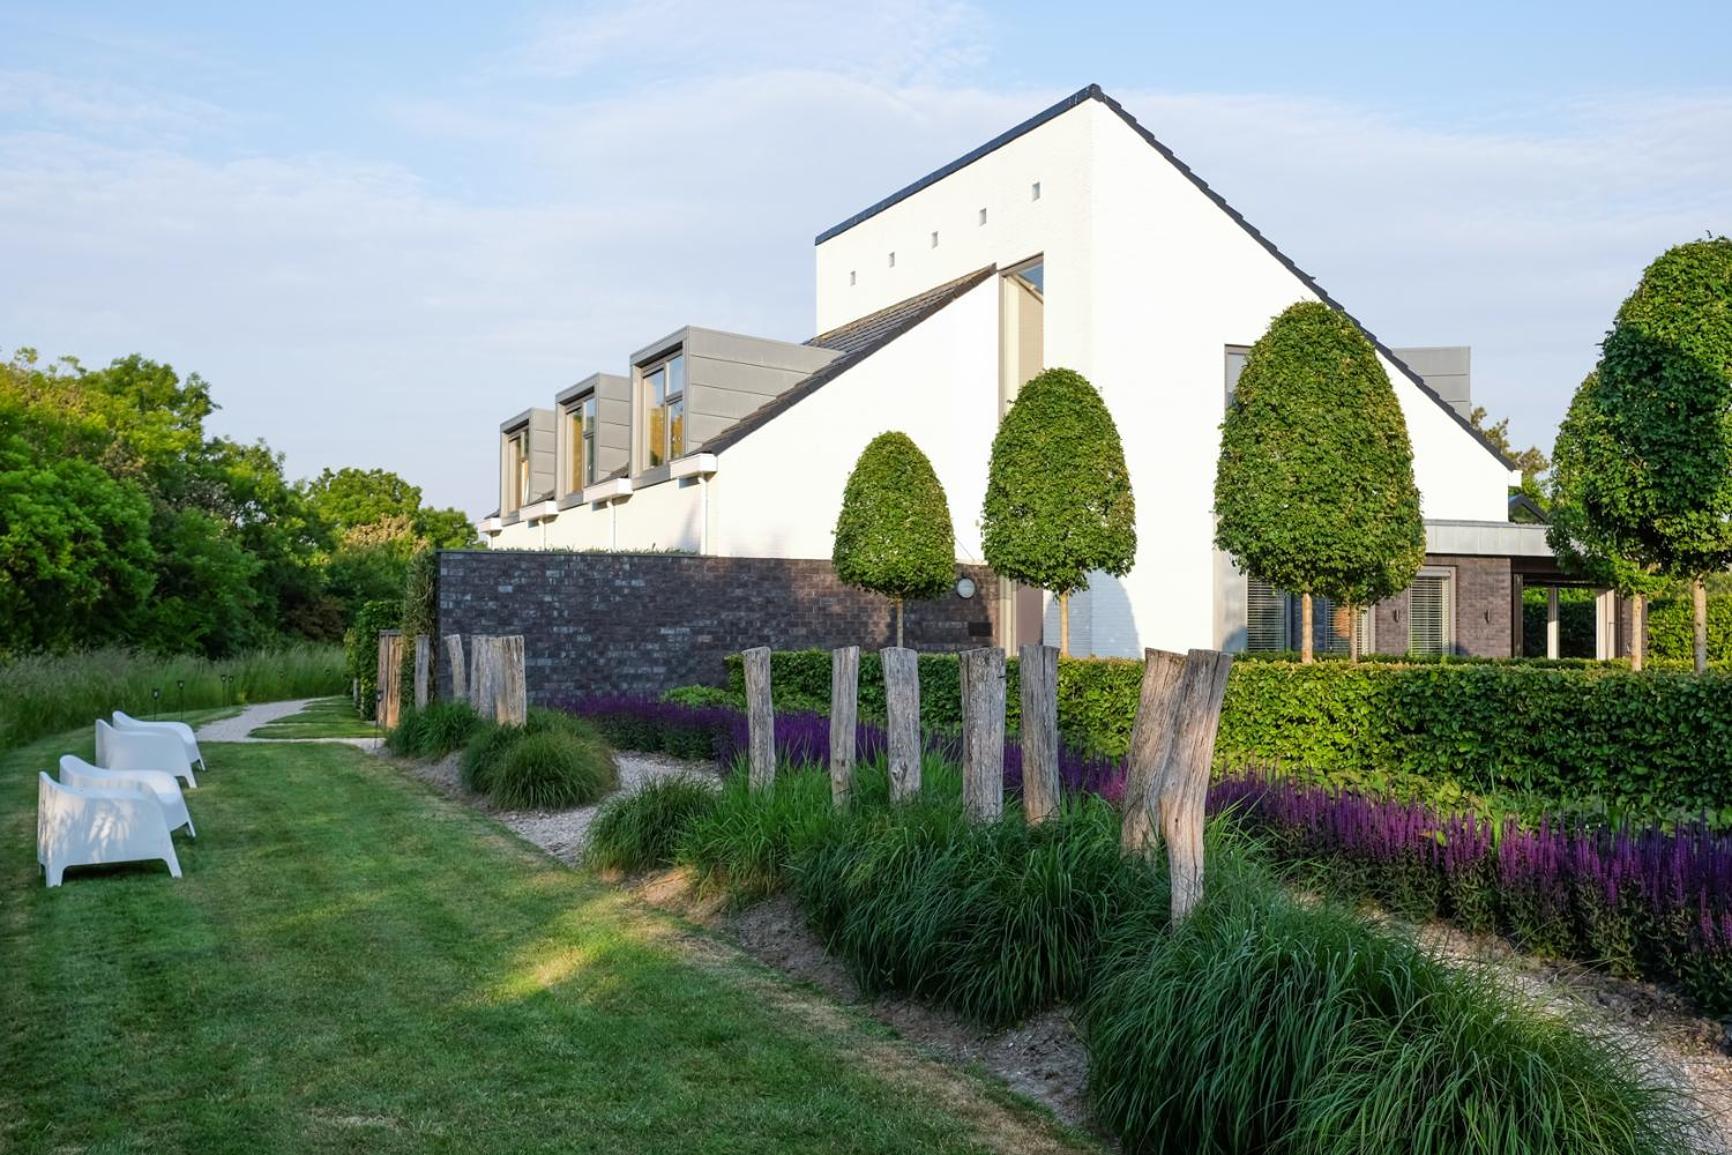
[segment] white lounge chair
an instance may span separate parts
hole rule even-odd
[[[174,776],[166,772],[154,770],[120,770],[100,768],[72,755],[64,755],[59,760],[60,783],[76,789],[89,790],[136,790],[152,792],[162,806],[166,820],[171,831],[185,827],[190,836],[197,837],[184,797]]]
[[[206,765],[191,726],[183,722],[173,720],[157,721],[136,719],[117,709],[112,716],[112,726],[119,730],[147,730],[159,729],[174,733],[179,737],[186,749],[189,761],[200,770],[206,769]]]
[[[45,872],[47,887],[61,886],[66,867],[163,859],[174,878],[182,876],[162,806],[153,792],[135,787],[122,790],[82,790],[57,783],[44,772],[39,774],[38,859]]]
[[[160,770],[171,774],[185,782],[190,788],[197,786],[186,750],[180,737],[165,731],[118,730],[99,718],[95,723],[96,764],[103,769],[146,770]]]

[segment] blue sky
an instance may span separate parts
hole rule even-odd
[[[1092,80],[1103,85],[1390,344],[1473,344],[1476,398],[1545,447],[1619,300],[1659,249],[1706,232],[1732,232],[1732,5],[1563,3],[987,5],[941,0],[843,6],[662,0],[569,5],[305,4],[41,4],[0,2],[0,298],[0,349],[26,345],[96,363],[137,350],[212,380],[225,433],[267,437],[297,475],[344,463],[394,467],[440,501],[483,513],[493,505],[493,429],[501,419],[687,321],[799,339],[811,330],[810,241],[816,232]]]

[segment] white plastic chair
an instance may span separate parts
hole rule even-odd
[[[190,836],[197,837],[184,797],[174,776],[166,772],[154,770],[117,770],[100,768],[72,755],[64,755],[59,760],[60,781],[62,785],[84,790],[128,790],[147,791],[153,794],[162,806],[166,820],[171,831],[185,827]]]
[[[105,769],[140,770],[157,770],[169,773],[182,780],[191,788],[197,786],[185,747],[178,736],[165,731],[118,730],[99,718],[95,723],[96,765]]]
[[[161,860],[166,863],[173,878],[182,877],[163,808],[153,792],[135,787],[124,790],[84,790],[62,785],[43,772],[39,773],[38,860],[45,872],[46,885],[51,888],[61,885],[66,867],[127,862]]]
[[[207,768],[191,725],[176,720],[156,721],[136,719],[117,709],[112,716],[112,726],[118,730],[135,730],[146,731],[158,729],[174,733],[180,738],[186,750],[189,761],[201,770]]]

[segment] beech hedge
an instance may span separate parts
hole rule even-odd
[[[1273,767],[1322,784],[1420,794],[1434,801],[1460,794],[1527,797],[1574,808],[1595,805],[1642,815],[1715,814],[1732,807],[1732,673],[1715,669],[1701,676],[1682,670],[1520,663],[1300,663],[1256,660],[1236,662],[1228,685],[1216,751],[1218,769]],[[1108,659],[1066,659],[1059,665],[1059,725],[1066,743],[1085,752],[1120,757],[1127,749],[1140,681],[1140,662]],[[828,710],[830,657],[825,651],[782,651],[772,656],[772,682],[777,709]],[[956,655],[922,654],[919,659],[923,720],[930,729],[948,730],[960,724],[959,670]],[[882,718],[885,692],[878,654],[862,653],[859,686],[862,717]],[[1008,725],[1019,727],[1017,662],[1007,661]],[[743,673],[737,658],[729,658],[729,690],[743,701]]]

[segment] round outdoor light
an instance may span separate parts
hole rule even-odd
[[[973,597],[976,591],[976,586],[972,579],[965,577],[961,577],[957,582],[955,588],[958,596],[966,599]]]

